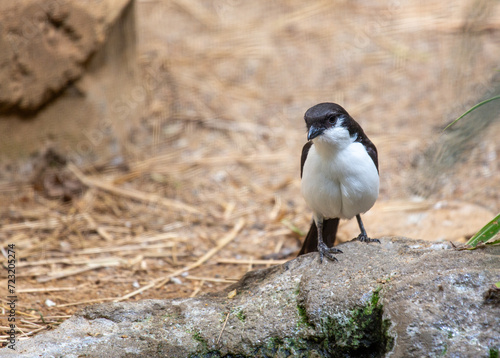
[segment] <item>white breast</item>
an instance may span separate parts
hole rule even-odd
[[[301,191],[307,203],[316,215],[320,215],[326,218],[336,218],[349,219],[358,214],[368,211],[376,201],[379,191],[379,176],[375,165],[362,144],[354,141],[354,137],[339,144],[332,145],[331,141],[326,138],[314,142],[310,149],[303,168]]]

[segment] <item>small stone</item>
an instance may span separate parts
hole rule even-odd
[[[56,303],[49,299],[48,298],[45,302],[45,305],[48,307],[53,307],[57,305]]]
[[[179,284],[178,285],[182,284],[182,281],[177,277],[171,277],[170,280],[172,282],[175,284]]]
[[[237,290],[235,289],[228,293],[227,298],[231,299],[235,297],[237,294]]]

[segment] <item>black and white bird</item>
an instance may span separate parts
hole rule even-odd
[[[313,221],[299,255],[315,251],[319,251],[321,263],[324,256],[331,260],[336,261],[334,254],[342,252],[333,247],[340,219],[350,219],[356,216],[361,233],[355,240],[366,242],[381,242],[368,237],[359,214],[367,212],[374,204],[379,194],[379,178],[377,150],[375,146],[368,138],[361,127],[347,112],[343,107],[334,103],[320,103],[307,110],[304,117],[308,131],[307,142],[303,147],[301,159],[301,191],[306,202],[313,212]]]

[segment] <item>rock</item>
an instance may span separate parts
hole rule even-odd
[[[51,0],[42,2],[35,0],[21,0],[13,2],[7,1],[0,3],[0,76],[0,111],[34,112],[60,94],[67,85],[82,75],[85,65],[106,39],[106,33],[117,17],[130,0],[112,1],[93,0],[89,1]]]
[[[137,118],[146,100],[146,88],[138,82],[134,0],[49,0],[45,1],[29,0],[0,1],[0,100],[0,133],[10,133],[0,141],[0,153],[17,167],[17,159],[25,160],[43,148],[52,147],[67,155],[69,160],[80,165],[94,163],[96,159],[120,156],[124,154],[133,118]]]
[[[236,284],[217,294],[194,298],[102,304],[88,307],[65,322],[57,329],[17,343],[17,353],[26,357],[53,356],[76,357],[80,356],[103,357],[392,357],[487,357],[500,347],[500,306],[497,300],[485,300],[485,295],[500,276],[500,246],[470,251],[455,251],[446,244],[398,238],[381,238],[381,245],[350,242],[339,245],[345,254],[338,255],[339,262],[320,262],[316,253],[305,255],[279,266],[248,273]],[[227,295],[234,290],[238,293],[231,299]]]
[[[58,152],[52,148],[48,148],[44,151],[34,160],[34,174],[31,180],[34,190],[38,193],[50,199],[58,199],[65,202],[70,201],[74,198],[85,192],[85,186],[66,167],[67,161],[63,154]]]

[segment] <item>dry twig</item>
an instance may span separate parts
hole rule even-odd
[[[212,249],[195,262],[180,269],[166,276],[166,277],[157,279],[152,281],[147,285],[139,289],[129,293],[115,300],[114,302],[119,302],[125,300],[153,287],[159,288],[166,284],[171,278],[179,275],[187,271],[191,270],[200,266],[204,263],[216,253],[234,239],[238,233],[243,227],[245,224],[245,219],[240,219],[229,233],[223,238],[220,241],[215,248]]]
[[[146,193],[133,189],[126,189],[117,187],[107,182],[91,178],[82,173],[75,165],[69,163],[68,168],[81,182],[87,186],[97,188],[111,193],[117,195],[126,197],[143,202],[154,203],[164,206],[171,209],[175,209],[195,214],[202,214],[199,210],[192,206],[181,202],[177,200],[169,199],[158,196],[154,194]]]

